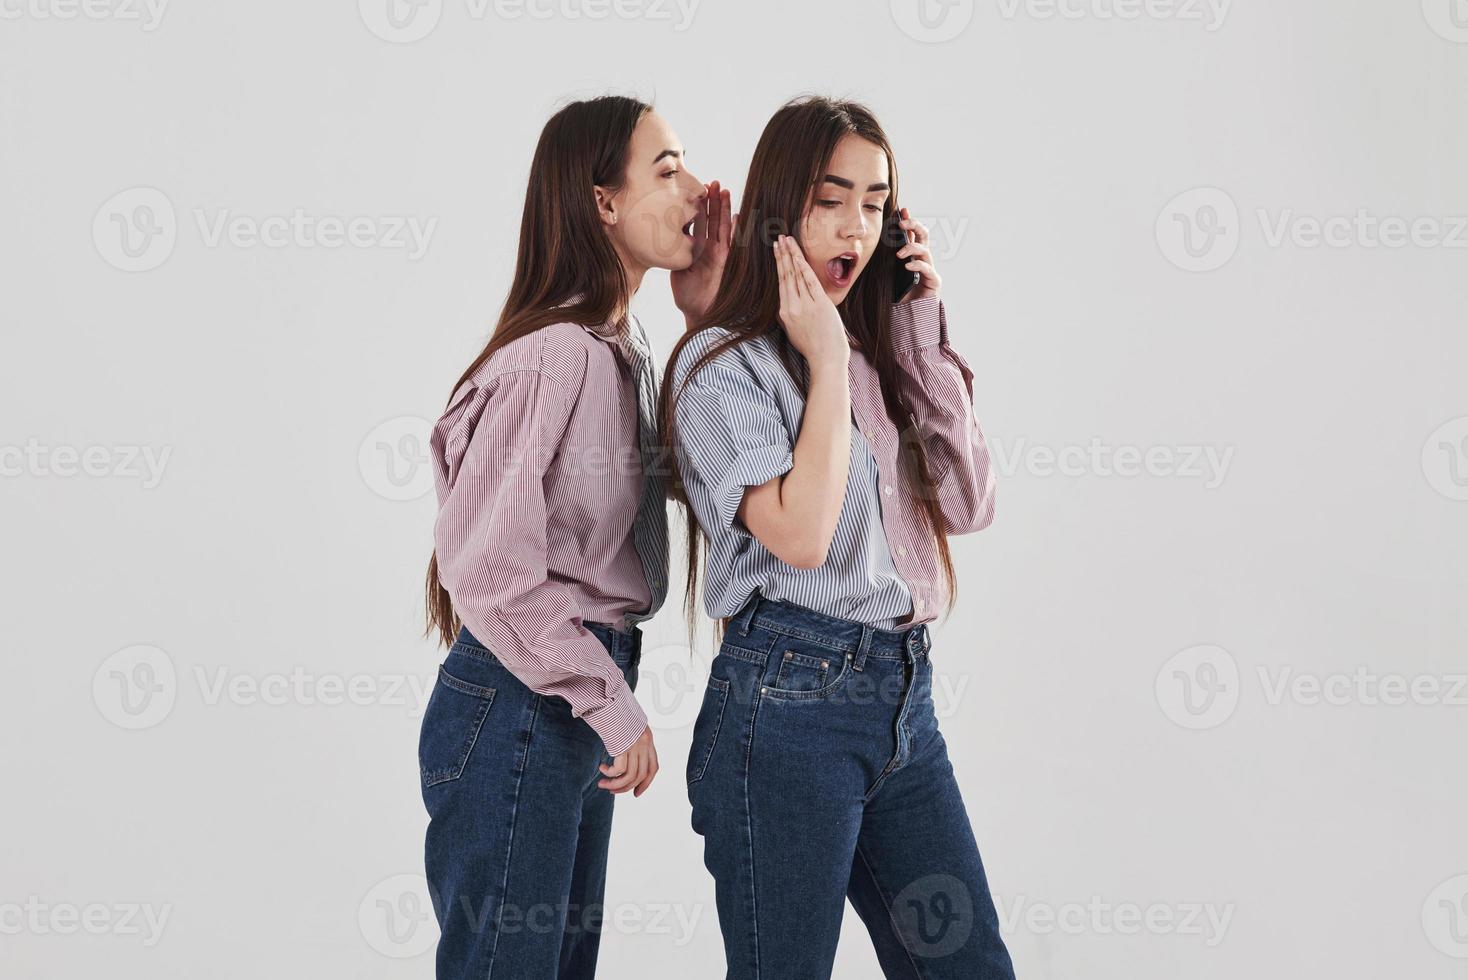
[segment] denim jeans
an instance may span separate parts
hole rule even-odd
[[[607,853],[615,795],[597,786],[600,763],[611,761],[600,739],[563,698],[538,696],[513,675],[465,629],[444,659],[422,721],[419,748],[423,800],[430,816],[425,849],[426,876],[441,935],[437,951],[437,978],[487,980],[577,980],[594,976],[600,936]],[[641,651],[641,630],[622,633],[603,623],[582,623],[599,638],[635,690]]]
[[[729,980],[821,980],[831,975],[845,901],[849,899],[871,936],[884,977],[917,980],[1011,980],[1013,973],[976,843],[933,708],[929,633],[925,625],[892,632],[817,612],[788,601],[770,601],[757,593],[729,623],[709,676],[685,772],[694,830],[704,838],[704,863],[712,874]]]

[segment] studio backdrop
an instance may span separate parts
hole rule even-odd
[[[432,977],[436,928],[424,878],[417,731],[442,652],[423,636],[422,583],[436,509],[426,439],[457,375],[484,344],[508,288],[530,155],[544,120],[567,100],[615,91],[651,101],[685,143],[689,168],[740,193],[758,133],[779,104],[804,92],[857,98],[877,112],[895,147],[904,204],[930,228],[955,346],[967,359],[998,486],[993,526],[952,540],[959,600],[934,629],[934,698],[1018,975],[1026,980],[1461,977],[1468,968],[1468,865],[1462,751],[1468,740],[1468,333],[1468,6],[1459,0],[855,0],[362,0],[358,3],[0,0],[0,520],[2,524],[0,971],[6,977]],[[647,628],[638,697],[652,721],[664,770],[642,798],[617,798],[599,975],[672,980],[723,975],[718,918],[680,775],[714,647],[706,619],[690,649],[682,616],[682,541],[675,536],[670,599]],[[661,363],[684,328],[663,272],[650,273],[633,303]],[[864,927],[848,907],[835,975],[880,976]]]

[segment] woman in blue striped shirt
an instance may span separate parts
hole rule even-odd
[[[928,623],[953,602],[953,570],[946,537],[987,527],[993,515],[993,481],[982,431],[973,415],[971,368],[951,346],[926,229],[897,206],[897,176],[890,144],[870,111],[858,104],[811,97],[786,104],[766,126],[750,167],[733,250],[710,312],[673,349],[659,416],[677,464],[669,487],[689,518],[689,616],[697,593],[700,531],[708,545],[704,606],[725,625],[695,726],[686,775],[694,829],[704,837],[705,862],[713,876],[730,980],[829,978],[846,899],[866,923],[887,978],[1013,978],[985,873],[932,704]]]

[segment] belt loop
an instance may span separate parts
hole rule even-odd
[[[870,646],[873,633],[873,629],[870,625],[863,623],[860,626],[861,632],[858,647],[853,657],[853,669],[860,672],[863,668]]]
[[[732,623],[741,636],[746,636],[750,633],[752,619],[757,608],[761,597],[757,587],[747,601],[744,609],[737,613]]]

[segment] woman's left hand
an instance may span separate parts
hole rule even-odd
[[[911,218],[906,207],[900,209],[900,225],[910,236],[910,242],[896,253],[899,258],[907,260],[905,266],[909,270],[920,274],[921,280],[903,297],[902,302],[931,297],[937,297],[941,288],[941,278],[933,263],[929,232],[925,225]]]
[[[690,324],[697,322],[710,307],[716,294],[731,247],[734,225],[730,192],[714,181],[708,185],[704,206],[694,224],[694,261],[688,268],[670,273],[670,281],[675,304]]]

